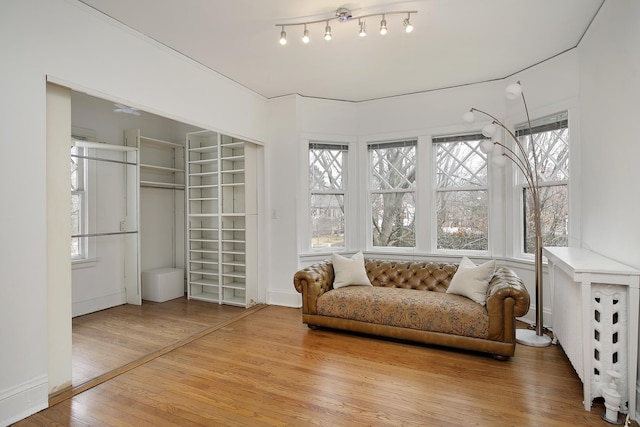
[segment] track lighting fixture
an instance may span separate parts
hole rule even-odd
[[[357,16],[353,16],[350,10],[342,7],[336,10],[335,14],[332,18],[311,21],[283,24],[276,24],[277,27],[281,27],[280,42],[281,45],[287,45],[285,27],[300,26],[304,26],[302,41],[306,44],[310,41],[309,33],[307,26],[312,24],[325,23],[324,39],[328,41],[332,39],[332,30],[330,25],[330,21],[337,20],[342,23],[347,22],[358,19],[359,30],[358,34],[361,38],[367,35],[365,18],[370,17],[381,17],[379,33],[384,36],[388,32],[386,15],[402,15],[406,14],[407,16],[403,21],[403,25],[406,33],[412,32],[414,28],[410,21],[411,14],[417,13],[417,11],[395,11]]]

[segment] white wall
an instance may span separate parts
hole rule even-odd
[[[627,0],[605,3],[580,47],[580,91],[583,123],[582,127],[583,213],[583,246],[601,254],[640,269],[640,201],[638,186],[640,179],[640,139],[638,135],[638,118],[640,114],[640,55],[637,50],[640,43],[640,2]]]
[[[640,44],[640,2],[632,0],[620,0],[605,3],[580,47],[580,93],[582,109],[582,149],[583,246],[601,254],[640,269],[640,198],[638,194],[640,147],[637,122],[640,112],[640,56],[637,49]],[[636,403],[640,401],[640,388],[636,382]],[[631,331],[640,334],[639,325],[632,325]],[[637,403],[634,416],[640,412]]]
[[[267,146],[267,170],[269,194],[267,210],[269,214],[269,247],[267,264],[272,266],[269,275],[268,303],[290,306],[301,306],[301,299],[293,287],[293,275],[300,267],[299,258],[299,231],[307,219],[301,215],[301,186],[302,168],[307,162],[308,139],[325,140],[347,140],[357,134],[357,104],[352,103],[300,97],[293,95],[270,100],[270,138],[271,144]]]
[[[19,419],[46,406],[48,392],[62,384],[49,382],[47,340],[66,339],[70,331],[47,331],[47,300],[46,117],[46,79],[100,96],[123,102],[166,117],[258,141],[266,141],[267,104],[264,99],[221,76],[98,15],[86,6],[71,0],[5,0],[0,3],[0,94],[0,141],[4,159],[0,174],[0,199],[4,202],[0,214],[0,334],[3,349],[0,353],[0,425]],[[56,374],[50,380],[66,382]]]
[[[47,238],[47,291],[50,303],[55,306],[57,310],[47,310],[48,354],[48,371],[50,383],[56,384],[54,391],[71,386],[71,371],[72,339],[71,334],[62,335],[55,333],[59,330],[71,331],[71,320],[68,316],[71,304],[71,273],[70,262],[71,228],[69,186],[71,175],[69,165],[69,132],[71,128],[70,103],[70,90],[48,83],[47,88]]]

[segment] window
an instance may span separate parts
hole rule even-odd
[[[374,247],[415,247],[416,238],[415,233],[416,191],[416,140],[374,143],[368,145],[370,164],[370,193],[372,221],[371,242]]]
[[[569,141],[568,118],[567,111],[533,121],[530,130],[527,124],[516,126],[516,135],[527,151],[532,165],[537,165],[539,184],[539,194],[541,214],[542,240],[543,246],[566,246],[568,242],[568,191],[569,169]],[[523,184],[524,178],[519,176],[521,200],[523,208],[523,240],[524,252],[531,254],[535,252],[535,237],[532,200],[527,186]]]
[[[83,158],[85,151],[81,148],[73,146],[71,150],[71,236],[83,234],[86,229],[86,194],[85,190],[86,186],[85,172],[86,170],[86,159]],[[87,258],[87,249],[86,238],[76,237],[71,237],[71,256],[74,260]]]
[[[324,143],[309,143],[309,179],[311,223],[311,248],[316,249],[331,247],[345,248],[345,180],[348,145]]]
[[[453,250],[473,250],[484,251],[488,250],[488,208],[487,157],[480,149],[480,143],[486,138],[482,134],[458,135],[432,138],[435,159],[436,213],[436,249]]]

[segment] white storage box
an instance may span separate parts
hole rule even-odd
[[[184,296],[184,274],[183,269],[173,268],[158,268],[150,270],[143,271],[141,275],[142,289],[142,299],[155,302],[163,302]]]

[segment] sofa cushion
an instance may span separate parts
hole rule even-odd
[[[374,286],[349,286],[325,292],[317,299],[317,313],[321,315],[365,322],[479,338],[488,338],[489,318],[485,308],[469,299],[458,295],[412,289],[393,288]]]
[[[496,264],[496,260],[491,260],[481,265],[477,266],[466,257],[463,257],[456,272],[453,277],[447,291],[449,293],[464,296],[484,306],[486,303],[488,285],[495,272]]]
[[[335,289],[347,286],[358,285],[371,286],[371,283],[368,277],[365,269],[364,258],[362,252],[358,252],[350,259],[342,256],[336,253],[332,253],[332,262],[335,276],[333,284],[333,288]]]

